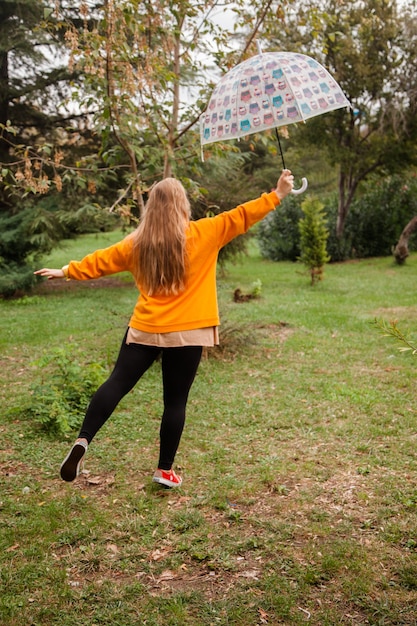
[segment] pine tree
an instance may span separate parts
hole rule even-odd
[[[307,268],[310,274],[312,285],[323,278],[323,267],[330,259],[326,249],[329,232],[327,228],[327,221],[324,212],[324,205],[316,198],[309,197],[300,205],[305,217],[299,221],[301,255],[299,259]]]
[[[63,52],[65,46],[61,32],[56,26],[51,10],[42,0],[10,0],[0,3],[0,295],[9,296],[22,289],[27,289],[34,283],[33,266],[38,256],[47,253],[62,235],[63,231],[54,213],[46,210],[35,203],[28,192],[20,188],[18,183],[24,179],[32,193],[45,194],[48,188],[45,182],[47,174],[41,159],[32,158],[31,154],[40,157],[40,145],[48,147],[63,136],[61,129],[70,125],[71,119],[62,105],[68,92],[69,81],[74,79],[74,73],[69,71]],[[51,158],[56,160],[62,156],[51,154]],[[60,182],[57,176],[55,182],[57,190]]]

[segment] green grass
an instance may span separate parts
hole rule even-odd
[[[22,412],[32,402],[31,385],[54,378],[53,365],[44,370],[35,365],[36,360],[62,346],[81,363],[98,362],[109,368],[113,362],[137,295],[128,276],[103,282],[45,284],[25,299],[0,302],[2,420],[0,532],[1,563],[0,624],[6,626],[138,626],[151,626],[360,625],[417,625],[417,410],[415,400],[416,357],[398,351],[399,345],[373,326],[374,319],[395,320],[404,332],[417,336],[417,307],[414,288],[417,272],[417,255],[412,255],[401,268],[388,257],[326,266],[324,280],[313,288],[301,265],[263,261],[253,244],[249,255],[219,278],[218,291],[223,324],[231,329],[244,328],[253,341],[242,340],[239,352],[211,353],[202,363],[190,395],[186,427],[176,460],[185,480],[179,492],[160,491],[150,480],[157,459],[159,421],[162,407],[159,363],[124,400],[90,447],[85,473],[71,485],[60,481],[57,471],[73,437],[52,438]],[[121,233],[82,237],[54,253],[46,264],[55,267],[118,239]],[[233,292],[238,286],[246,294],[257,279],[262,281],[261,298],[245,303],[233,303]]]

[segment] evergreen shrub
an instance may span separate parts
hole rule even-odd
[[[299,227],[301,242],[301,254],[299,259],[307,268],[311,278],[312,285],[323,278],[323,267],[330,259],[327,253],[327,241],[329,234],[327,227],[327,220],[323,210],[325,206],[316,198],[307,195],[301,206],[304,216],[299,223]]]
[[[37,281],[33,274],[33,263],[43,254],[47,254],[61,237],[62,231],[56,218],[47,212],[42,210],[27,208],[15,214],[0,214],[0,294],[6,297],[10,297],[20,290],[27,290]]]

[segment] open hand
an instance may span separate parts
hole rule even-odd
[[[63,277],[65,277],[64,273],[62,269],[56,269],[42,268],[42,269],[35,271],[34,274],[37,275],[45,277],[49,279],[65,278]]]

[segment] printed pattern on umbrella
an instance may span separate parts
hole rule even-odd
[[[210,99],[207,109],[200,117],[200,133],[202,145],[229,139],[237,138],[272,128],[303,121],[320,114],[351,105],[339,85],[322,65],[310,57],[299,53],[283,52],[270,52],[257,55],[241,63],[224,75],[215,88]]]

